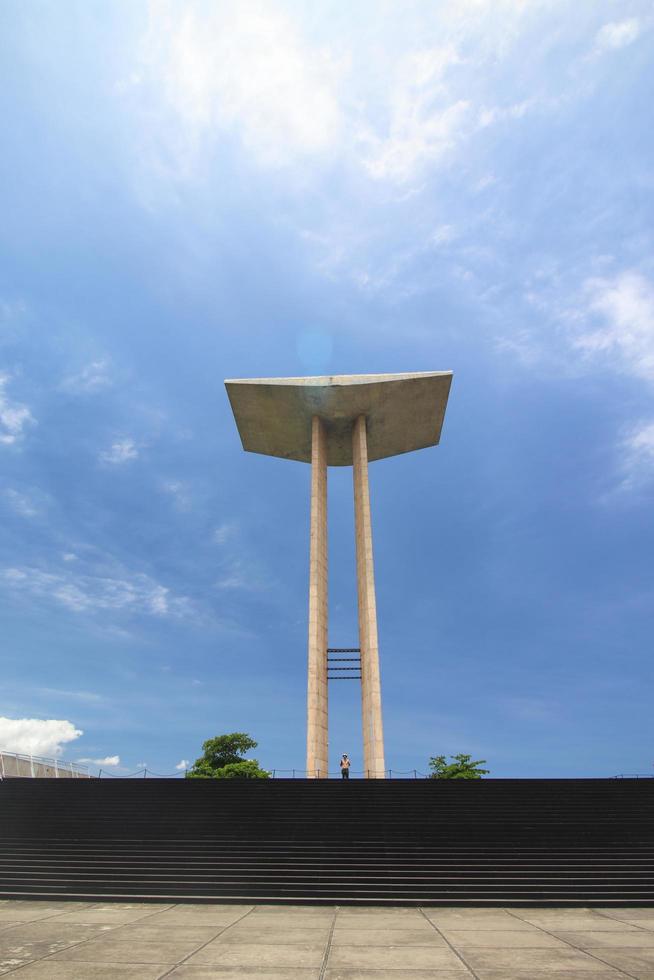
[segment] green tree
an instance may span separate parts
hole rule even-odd
[[[209,739],[203,743],[203,755],[197,759],[187,774],[187,778],[268,778],[270,773],[260,768],[257,759],[244,759],[245,754],[259,744],[246,733],[233,732]]]
[[[461,753],[450,757],[453,761],[448,764],[444,755],[433,757],[429,760],[429,766],[432,771],[429,778],[438,779],[480,779],[484,775],[488,774],[489,770],[478,767],[487,760],[472,760],[470,755]]]

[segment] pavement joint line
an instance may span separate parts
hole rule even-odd
[[[167,908],[158,908],[153,912],[139,916],[138,919],[118,924],[108,931],[77,942],[67,943],[66,949],[77,948],[94,942],[103,936],[114,936],[137,923],[150,922],[162,913],[185,908],[186,903],[167,903]],[[158,975],[158,980],[163,980],[227,930],[240,923],[254,911],[265,910],[268,906],[254,905],[233,922],[219,929],[213,936]],[[637,976],[605,960],[598,953],[583,949],[572,942],[561,938],[542,926],[529,923],[540,932],[549,936],[611,969],[617,975],[637,980]],[[7,928],[35,925],[64,917],[72,912],[96,911],[110,903],[97,902],[88,904],[86,909],[72,908],[54,912],[41,918],[10,923]],[[478,975],[467,962],[463,954],[453,946],[436,925],[428,918],[423,906],[413,906],[441,938],[474,978],[479,980]],[[319,980],[324,980],[335,927],[341,907],[334,905],[333,915],[319,976]],[[17,965],[6,971],[7,975],[18,972],[27,967],[56,955],[60,950],[54,951]],[[519,913],[526,910],[497,907],[497,911],[501,911],[520,922],[527,922]],[[608,910],[593,910],[600,916],[629,927],[633,924],[612,916]],[[557,911],[574,914],[575,909],[563,907]],[[653,931],[645,927],[636,927],[646,934]],[[324,909],[322,904],[317,908]]]
[[[165,972],[159,975],[158,980],[163,980],[170,975],[180,966],[200,951],[233,926],[241,922],[255,910],[254,904],[241,916],[233,922],[228,925],[223,927],[207,941],[201,944],[190,953],[183,957]],[[183,903],[178,903],[175,908]]]
[[[30,925],[37,922],[46,921],[64,915],[69,914],[70,910],[59,912],[61,911],[54,912],[50,915],[43,916],[42,918],[33,920],[27,920],[9,923],[6,927],[1,930],[2,932],[15,926]],[[53,900],[60,903],[61,899],[58,898]],[[93,907],[93,903],[88,903],[91,908]],[[78,911],[85,911],[83,910],[75,909]]]
[[[59,913],[29,922],[23,922],[19,925],[31,925],[38,922],[47,921],[67,914],[71,911],[90,911],[104,904],[99,902],[91,904],[89,909],[83,910],[70,910]],[[44,960],[64,950],[55,950],[54,952],[45,954],[11,969],[5,972],[8,974],[12,972],[16,972],[24,967]],[[92,936],[85,940],[68,944],[65,949],[75,948],[97,940],[98,936]],[[127,922],[116,926],[111,931],[112,933],[133,923]],[[158,909],[150,915],[143,916],[144,919],[152,917],[160,912],[166,910]]]
[[[624,970],[605,960],[600,956],[595,954],[576,945],[572,942],[554,934],[541,926],[535,926],[541,931],[552,938],[564,943],[571,948],[579,952],[583,953],[614,970],[620,974],[633,980],[640,980],[637,976]],[[510,908],[504,909],[508,914],[521,921],[525,921],[513,913]]]
[[[462,953],[454,947],[448,939],[434,923],[428,917],[422,906],[417,909],[423,917],[436,932],[444,941],[448,947],[463,964],[475,980],[480,980],[478,975],[466,960]]]
[[[636,921],[626,922],[625,920],[619,919],[609,914],[605,911],[597,911],[598,915],[605,917],[611,921],[623,923],[625,925],[629,927],[635,927],[646,933],[650,933],[653,931],[654,927],[640,926]],[[652,913],[654,918],[654,910],[653,908]]]
[[[32,923],[21,921],[16,921],[14,922],[10,922],[5,925],[0,926],[0,935],[13,927],[31,924]]]
[[[333,907],[333,913],[332,920],[325,947],[319,973],[318,980],[324,980],[330,954],[333,935],[337,920],[340,907],[337,905]]]

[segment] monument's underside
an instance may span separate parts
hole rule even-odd
[[[327,440],[327,466],[352,466],[352,427],[355,419],[362,415],[367,419],[368,460],[375,460],[438,445],[452,377],[452,371],[397,374],[328,376],[307,378],[272,378],[227,380],[225,383],[243,446],[246,451],[311,463],[312,435],[312,417],[319,416],[325,425]]]

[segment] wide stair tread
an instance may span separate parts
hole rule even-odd
[[[113,900],[350,903],[460,905],[543,904],[654,905],[654,780],[490,780],[463,782],[422,780],[350,781],[270,780],[266,781],[102,780],[69,781],[13,779],[0,783],[0,896]]]

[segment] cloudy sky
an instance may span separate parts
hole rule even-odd
[[[2,677],[0,747],[115,763],[114,773],[143,765],[165,774],[198,755],[203,739],[223,731],[246,730],[259,740],[259,761],[278,770],[304,767],[309,466],[242,453],[222,382],[225,377],[454,370],[454,383],[440,447],[371,465],[387,761],[394,770],[424,770],[431,755],[463,751],[487,759],[494,776],[600,775],[652,771],[654,401],[653,80],[654,17],[649,0],[466,0],[435,2],[113,2],[9,0],[2,5],[0,83],[4,136],[0,164],[0,586]],[[331,644],[357,643],[351,472],[330,472]],[[348,750],[356,771],[363,761],[355,684],[331,691],[332,758]]]

